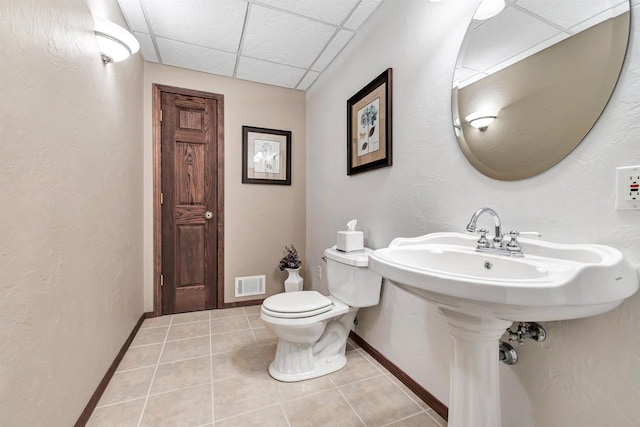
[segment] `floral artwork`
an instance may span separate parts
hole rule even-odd
[[[357,155],[362,156],[369,153],[374,152],[380,149],[380,144],[378,120],[378,115],[380,103],[380,99],[376,97],[376,99],[357,112],[358,132],[358,148]]]
[[[253,160],[254,164],[254,172],[271,173],[280,173],[280,143],[276,141],[261,140],[257,139],[254,142],[254,156]]]

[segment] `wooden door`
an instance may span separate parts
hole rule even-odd
[[[222,208],[218,202],[221,189],[218,180],[218,144],[222,144],[219,119],[221,115],[219,100],[173,93],[161,92],[161,131],[162,277],[162,313],[166,314],[215,308],[218,304],[218,246],[222,231],[219,227]]]

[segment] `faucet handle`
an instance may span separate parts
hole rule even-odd
[[[477,230],[476,232],[481,235],[480,236],[479,240],[477,242],[477,248],[490,248],[491,246],[491,242],[487,239],[486,235],[488,232],[488,230],[483,228],[484,229]]]

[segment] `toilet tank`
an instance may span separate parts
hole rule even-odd
[[[327,259],[327,276],[328,286],[330,294],[351,307],[365,307],[377,305],[379,303],[382,277],[368,268],[369,254],[373,251],[366,247],[363,252],[356,252],[346,253],[338,251],[335,246],[324,250],[324,254]]]

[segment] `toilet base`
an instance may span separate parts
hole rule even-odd
[[[350,308],[348,312],[327,322],[323,332],[319,339],[313,343],[305,343],[286,341],[279,338],[274,360],[269,367],[269,373],[274,379],[285,382],[295,382],[319,377],[340,370],[346,365],[347,361],[345,354],[347,338],[358,308]]]
[[[269,372],[270,376],[277,380],[284,382],[294,382],[317,378],[337,371],[346,366],[347,360],[345,355],[338,355],[333,357],[315,360],[313,369],[308,371],[297,373],[286,373],[278,371],[273,361],[269,367]]]

